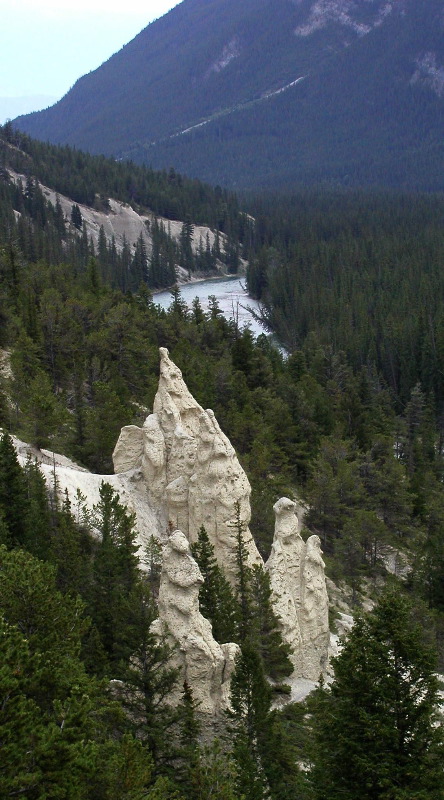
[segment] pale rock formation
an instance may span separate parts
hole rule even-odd
[[[239,647],[233,643],[219,645],[213,637],[210,622],[202,616],[199,610],[199,591],[203,578],[196,562],[191,555],[189,543],[186,537],[180,530],[175,530],[164,547],[158,605],[159,617],[152,625],[151,629],[158,637],[165,636],[174,649],[170,665],[179,668],[180,674],[176,695],[169,702],[179,702],[183,682],[185,679],[192,689],[200,713],[216,716],[230,705],[230,681]]]
[[[113,455],[115,473],[121,473],[130,470],[140,470],[150,504],[157,509],[165,532],[171,527],[181,529],[191,542],[196,541],[199,528],[204,525],[215,550],[216,557],[223,566],[229,579],[233,580],[235,572],[235,507],[239,504],[240,518],[251,564],[262,562],[248,527],[250,519],[250,485],[230,442],[220,428],[213,412],[202,408],[190,393],[179,369],[170,359],[166,349],[161,348],[160,377],[153,412],[146,420],[142,429],[134,429],[134,425],[123,428]]]
[[[236,518],[235,506],[239,503],[240,518],[251,564],[262,562],[248,528],[250,517],[250,485],[231,444],[220,428],[212,411],[201,408],[187,389],[180,371],[171,361],[166,350],[162,349],[160,378],[154,408],[142,427],[128,426],[122,430],[114,452],[115,475],[94,475],[65,458],[49,451],[40,451],[14,439],[21,464],[29,457],[38,461],[50,489],[57,480],[60,497],[67,493],[74,513],[80,517],[84,503],[89,509],[99,502],[101,481],[110,483],[130,512],[135,512],[140,556],[152,535],[166,543],[169,531],[180,528],[188,541],[193,542],[201,525],[205,525],[219,563],[233,583],[235,578]],[[294,680],[317,681],[327,659],[328,629],[328,604],[322,560],[318,537],[310,537],[306,544],[300,535],[304,508],[283,497],[275,506],[276,520],[275,538],[267,568],[270,572],[274,608],[280,618],[284,640],[293,648]],[[210,625],[198,612],[197,599],[201,576],[184,543],[182,554],[177,536],[169,540],[160,607],[160,626],[165,616],[173,634],[187,645],[181,656],[194,691],[202,678],[206,709],[214,709],[228,702],[229,673],[234,661],[236,645],[217,645],[212,638]],[[198,646],[190,647],[193,637],[197,637]],[[172,567],[177,562],[177,573]],[[218,693],[214,688],[220,682]]]
[[[41,450],[12,436],[20,465],[24,465],[29,459],[38,465],[51,492],[56,481],[60,498],[69,497],[72,511],[76,519],[80,520],[84,512],[89,512],[100,502],[100,489],[102,482],[109,483],[119,496],[121,502],[127,509],[129,513],[134,513],[136,520],[137,544],[140,548],[139,555],[143,557],[143,550],[152,535],[159,537],[161,528],[157,509],[149,503],[146,491],[139,471],[130,470],[116,475],[95,475],[63,455],[45,449]],[[133,431],[141,430],[133,426]]]
[[[282,636],[292,649],[291,659],[294,666],[294,677],[316,681],[327,666],[329,638],[328,609],[328,599],[319,537],[311,536],[305,543],[300,534],[300,524],[297,514],[301,515],[301,511],[294,502],[286,498],[281,498],[274,506],[276,519],[274,539],[271,553],[266,566],[269,573],[273,596],[274,609],[280,619]]]
[[[132,469],[133,465],[141,462],[143,453],[143,430],[137,426],[131,425],[122,429],[114,451],[114,457],[120,465],[119,472],[126,472]]]

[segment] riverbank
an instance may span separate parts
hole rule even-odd
[[[267,332],[255,318],[249,309],[259,312],[259,303],[249,296],[245,287],[245,277],[237,275],[238,276],[225,276],[202,279],[189,282],[180,285],[180,295],[190,309],[194,298],[198,298],[204,310],[208,310],[208,300],[209,296],[215,296],[218,304],[222,312],[227,319],[235,320],[239,327],[249,325],[254,337]],[[166,309],[171,305],[171,289],[153,294],[154,303]]]

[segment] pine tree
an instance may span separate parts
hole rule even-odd
[[[44,750],[45,730],[44,721],[36,703],[29,695],[28,683],[35,669],[34,659],[30,653],[26,640],[16,627],[10,625],[0,616],[0,740],[2,744],[2,767],[0,771],[0,795],[5,798],[26,793],[31,790],[41,781],[42,775],[36,751]],[[23,676],[27,676],[27,681],[23,681]]]
[[[50,557],[51,545],[51,521],[48,502],[48,497],[45,479],[37,464],[28,459],[23,469],[25,483],[27,502],[23,510],[27,534],[23,546],[31,553],[42,560],[46,560]]]
[[[71,210],[71,221],[75,228],[80,231],[82,228],[83,221],[81,212],[78,204],[73,204]]]
[[[239,794],[237,787],[237,777],[236,765],[231,755],[223,750],[220,742],[216,739],[208,746],[199,748],[199,760],[191,775],[192,800],[229,800],[245,800],[245,796]]]
[[[288,676],[293,672],[293,666],[289,658],[291,647],[283,642],[279,627],[279,623],[272,606],[272,592],[270,584],[270,577],[261,565],[254,565],[251,572],[251,589],[253,610],[254,630],[252,634],[256,642],[267,675],[276,681]]]
[[[119,501],[119,497],[108,483],[102,482],[100,489],[100,500],[95,509],[95,526],[101,537],[94,559],[93,572],[94,581],[91,614],[98,631],[114,677],[120,669],[119,664],[127,661],[138,641],[138,631],[134,629],[132,606],[139,590],[140,577],[135,541],[135,515],[129,515]]]
[[[177,747],[172,746],[172,736],[182,715],[181,709],[175,709],[166,701],[170,693],[176,686],[179,675],[178,670],[170,666],[172,649],[165,639],[160,639],[149,629],[157,616],[157,611],[147,586],[141,583],[133,601],[132,610],[134,623],[137,629],[138,640],[132,651],[130,660],[122,671],[122,689],[118,696],[127,713],[128,724],[130,731],[151,753],[157,773],[165,774],[166,767],[173,762],[177,754]]]
[[[180,235],[180,244],[181,252],[180,254],[182,267],[190,272],[194,269],[194,259],[192,247],[194,228],[190,220],[187,220],[183,223]]]
[[[84,607],[80,601],[62,595],[56,588],[55,570],[21,550],[9,552],[0,547],[0,708],[0,738],[2,749],[0,776],[0,796],[5,798],[23,796],[30,800],[49,798],[115,800],[116,794],[123,800],[141,800],[146,796],[143,790],[151,778],[151,765],[140,745],[129,735],[118,737],[121,715],[115,703],[109,700],[103,685],[87,675],[79,656],[81,639],[88,624],[83,615]]]
[[[5,542],[8,547],[23,546],[27,538],[27,529],[24,511],[26,507],[26,488],[23,473],[18,461],[12,438],[5,431],[0,438],[0,507],[5,528],[4,533],[7,537]]]
[[[201,727],[197,717],[198,705],[194,699],[192,690],[185,679],[183,686],[180,708],[179,732],[178,736],[179,742],[175,772],[175,778],[185,796],[191,800],[196,800],[196,789],[195,782],[199,772],[200,757],[199,738]]]
[[[233,738],[232,754],[237,766],[237,787],[239,794],[244,795],[245,800],[263,800],[267,795],[266,781],[261,758],[261,744],[266,734],[266,725],[271,703],[271,691],[264,674],[261,659],[256,649],[247,643],[237,658],[236,667],[231,680],[231,710],[228,714],[231,724],[230,728]]]
[[[329,689],[320,688],[314,709],[316,746],[312,775],[317,797],[321,800],[355,800],[358,796],[364,800],[407,800],[411,798],[444,798],[443,743],[442,726],[437,726],[438,684],[435,674],[435,654],[424,642],[420,627],[414,620],[411,607],[399,591],[388,590],[380,599],[372,612],[358,617],[341,653],[334,663],[334,681]]]
[[[251,568],[248,563],[248,552],[245,541],[245,533],[246,527],[241,519],[240,504],[237,500],[235,506],[235,519],[232,525],[235,533],[236,549],[235,548],[236,570],[236,587],[238,607],[238,634],[241,642],[245,642],[249,640],[251,635],[253,619],[251,584]]]
[[[162,558],[162,546],[157,538],[153,535],[151,535],[146,546],[144,554],[144,562],[148,569],[148,579],[152,595],[157,598],[160,582]]]
[[[52,436],[56,433],[67,419],[66,411],[54,392],[48,377],[43,371],[39,371],[29,385],[27,393],[22,402],[22,410],[24,417],[24,431],[30,442],[39,448],[50,446]]]
[[[238,641],[237,620],[237,605],[231,587],[218,564],[214,554],[214,548],[203,525],[198,532],[198,541],[191,546],[191,551],[198,564],[204,578],[204,582],[199,593],[199,605],[201,614],[212,622],[213,636],[219,643],[232,642]]]
[[[235,520],[233,524],[236,542],[236,560],[237,572],[236,576],[237,622],[238,641],[242,647],[247,644],[256,650],[261,660],[265,673],[276,680],[291,674],[293,669],[289,657],[290,648],[283,643],[278,621],[273,611],[269,576],[261,566],[257,565],[250,566],[247,547],[245,541],[245,526],[241,519],[239,501],[235,505]]]

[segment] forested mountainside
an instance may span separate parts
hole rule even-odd
[[[34,142],[7,124],[0,131],[1,189],[5,224],[15,227],[22,251],[32,262],[43,257],[52,264],[65,258],[74,265],[84,268],[91,257],[96,257],[98,272],[123,291],[137,289],[142,281],[152,288],[166,287],[175,284],[177,268],[181,267],[184,275],[217,273],[218,269],[235,273],[239,267],[242,245],[239,238],[248,238],[249,221],[245,214],[240,214],[235,196],[182,177],[174,172],[162,173],[87,155],[66,147],[59,148]]]
[[[441,191],[444,184],[442,130],[444,71],[442,0],[274,0],[249,0],[240,4],[233,0],[185,0],[166,15],[150,25],[97,70],[79,79],[66,96],[50,109],[16,119],[17,126],[36,138],[74,145],[98,153],[180,171],[223,186],[238,188],[316,185],[389,186]]]
[[[25,441],[66,454],[98,474],[112,471],[111,452],[123,424],[140,423],[152,407],[158,376],[158,346],[167,347],[200,405],[212,409],[237,451],[252,484],[252,532],[264,557],[271,549],[273,502],[296,491],[310,507],[305,524],[321,538],[330,577],[340,583],[358,616],[363,590],[377,603],[374,613],[362,616],[337,667],[332,691],[321,688],[309,703],[272,710],[267,675],[275,674],[274,698],[286,696],[287,667],[270,610],[266,578],[244,571],[241,529],[238,568],[244,582],[229,590],[202,531],[195,554],[205,578],[205,613],[215,625],[231,622],[230,635],[238,642],[240,630],[250,630],[232,683],[233,707],[228,738],[205,748],[199,736],[199,712],[185,683],[180,709],[161,705],[177,677],[168,667],[168,650],[148,632],[156,611],[159,554],[153,541],[145,557],[151,573],[141,572],[135,556],[133,521],[107,484],[91,517],[80,495],[74,507],[55,487],[48,497],[38,467],[31,462],[20,468],[7,432],[0,439],[0,515],[1,699],[0,738],[7,743],[6,769],[0,771],[0,794],[35,800],[63,795],[69,800],[234,800],[355,799],[357,785],[363,798],[383,798],[386,791],[443,798],[441,727],[434,727],[437,698],[435,647],[444,665],[444,522],[441,363],[442,290],[439,265],[442,261],[442,197],[306,193],[268,203],[256,201],[240,212],[236,198],[165,173],[159,174],[19,138],[7,125],[4,151],[18,160],[2,165],[0,215],[0,425]],[[93,202],[102,203],[114,193],[106,188],[122,177],[136,188],[146,179],[188,209],[179,185],[198,195],[189,218],[214,224],[207,210],[226,208],[249,260],[250,291],[263,298],[266,316],[289,350],[285,358],[264,335],[257,337],[223,318],[214,297],[207,313],[196,300],[189,310],[174,288],[168,312],[156,306],[146,282],[122,290],[109,265],[110,253],[77,257],[67,222],[50,209],[39,190],[39,180],[61,190],[64,160],[69,161],[72,184],[96,171]],[[25,175],[24,162],[36,155],[28,187],[18,188],[5,173],[9,167]],[[358,705],[368,696],[372,722],[364,734],[353,725]],[[402,581],[385,570],[400,552],[408,569]],[[354,763],[366,762],[366,787],[349,765],[350,752]],[[127,691],[123,697],[109,690],[109,680],[123,681]],[[402,658],[399,670],[386,671],[393,650]],[[398,726],[419,720],[400,744]],[[375,719],[385,746],[373,749]],[[381,585],[394,581],[394,592],[380,597]],[[338,760],[338,730],[346,732]],[[299,329],[295,306],[305,324]]]

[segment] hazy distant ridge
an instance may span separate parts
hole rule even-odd
[[[89,151],[180,170],[211,182],[234,187],[293,185],[297,182],[365,185],[374,184],[427,189],[444,189],[444,146],[441,138],[444,95],[444,0],[297,0],[210,0],[186,0],[147,28],[97,70],[80,79],[61,101],[49,110],[17,119],[18,126],[37,138],[76,145]]]

